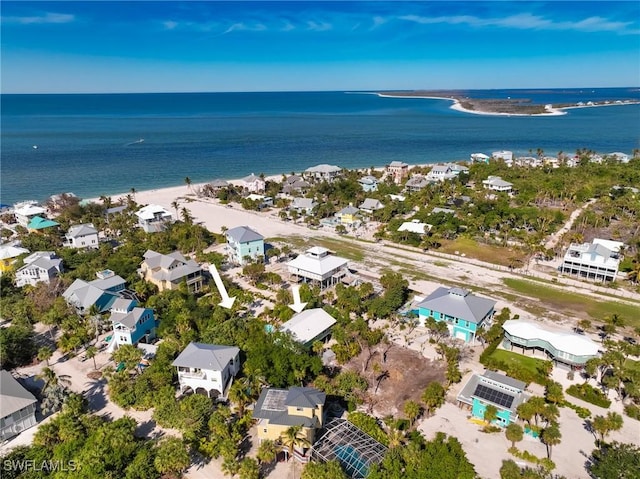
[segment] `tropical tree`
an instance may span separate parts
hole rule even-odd
[[[276,442],[272,440],[267,440],[262,441],[259,446],[256,456],[259,462],[268,464],[275,461],[277,457],[278,453],[280,449]]]
[[[629,444],[619,443],[614,441],[612,444],[601,444],[598,449],[593,451],[591,460],[587,466],[592,477],[597,478],[620,478],[637,479],[639,476],[638,471],[640,471],[640,447],[634,444]]]
[[[190,465],[191,461],[187,448],[183,441],[175,437],[171,437],[161,441],[158,445],[156,451],[156,455],[154,461],[154,465],[159,473],[169,475],[178,475]]]
[[[505,435],[507,440],[511,441],[513,447],[515,447],[515,443],[522,441],[524,434],[523,428],[519,424],[515,423],[510,423],[505,429]]]
[[[176,216],[176,220],[179,216],[179,204],[177,200],[175,200],[171,202],[171,206],[174,208]]]
[[[247,389],[246,385],[239,381],[235,381],[231,386],[228,393],[228,397],[230,401],[236,405],[238,411],[238,415],[243,416],[244,414],[245,407],[253,401]]]
[[[191,191],[192,180],[191,180],[189,176],[185,177],[184,181],[186,185],[188,190]]]
[[[49,366],[49,360],[52,356],[53,355],[53,351],[50,347],[46,346],[42,346],[44,347],[39,348],[37,355],[38,360],[43,361],[47,362],[46,363],[47,369]]]
[[[592,428],[594,432],[599,435],[598,445],[602,444],[607,436],[613,431],[616,431],[621,429],[623,425],[623,419],[621,415],[615,412],[608,412],[606,416],[601,416],[599,415],[594,418],[592,422]]]
[[[349,476],[344,471],[338,461],[335,460],[322,463],[323,462],[310,462],[306,464],[301,476],[301,479],[349,479]]]
[[[295,448],[305,448],[310,447],[310,443],[307,438],[302,425],[294,425],[286,429],[280,436],[280,441],[285,448],[288,454],[288,459],[292,456]]]
[[[240,479],[258,479],[260,474],[260,469],[257,460],[253,458],[249,457],[245,457],[240,461],[239,466],[237,473]]]
[[[553,404],[560,404],[564,399],[563,387],[560,383],[551,381],[546,385],[545,396],[546,400]]]
[[[561,433],[558,425],[554,423],[548,427],[543,430],[541,436],[541,441],[546,445],[547,451],[547,457],[551,460],[552,447],[561,443]]]
[[[404,405],[404,413],[409,421],[412,427],[415,421],[419,417],[421,412],[421,408],[420,404],[414,401],[407,401]]]
[[[427,415],[430,415],[438,408],[444,403],[445,397],[445,389],[439,382],[433,381],[427,387],[423,393],[421,397],[422,400],[425,405],[425,408]]]
[[[486,406],[483,418],[488,424],[490,424],[496,419],[497,419],[498,410],[496,406],[490,404]]]
[[[94,346],[89,346],[86,350],[85,354],[87,359],[92,359],[93,361],[94,369],[98,370],[97,369],[97,366],[95,358],[98,352],[97,348]]]

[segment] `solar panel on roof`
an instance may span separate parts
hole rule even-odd
[[[510,409],[512,405],[514,400],[513,396],[503,392],[493,389],[481,384],[479,384],[476,388],[473,395],[505,408]]]

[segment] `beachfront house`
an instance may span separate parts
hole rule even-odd
[[[387,174],[391,176],[396,184],[401,184],[409,175],[409,165],[406,163],[398,161],[392,161],[390,164],[386,165],[386,170]]]
[[[455,178],[458,174],[453,172],[449,165],[434,165],[425,178],[430,182],[437,181],[441,182]]]
[[[369,214],[373,214],[374,212],[384,208],[384,206],[379,200],[370,198],[366,198],[359,208],[363,212]]]
[[[322,289],[335,284],[348,275],[347,265],[349,260],[330,254],[329,250],[321,247],[312,247],[292,260],[287,263],[289,275],[296,277],[296,282],[303,281],[318,284]]]
[[[340,176],[342,172],[342,168],[335,165],[321,164],[306,169],[304,173],[304,177],[311,178],[317,181],[324,181],[331,182]]]
[[[184,281],[189,292],[194,293],[199,292],[202,288],[203,283],[202,270],[199,264],[191,259],[187,260],[180,252],[176,251],[167,255],[156,252],[148,249],[144,255],[144,259],[138,271],[139,276],[157,286],[160,292],[167,290],[177,290]]]
[[[487,155],[482,153],[474,153],[470,155],[470,161],[473,163],[488,163],[490,159],[491,158]]]
[[[629,163],[630,159],[629,155],[621,152],[612,152],[614,153],[609,153],[605,155],[605,159],[610,159],[624,164]]]
[[[97,249],[99,246],[98,231],[91,222],[86,224],[83,224],[72,226],[65,235],[65,239],[63,243],[64,246],[73,248],[82,249],[90,248]]]
[[[260,258],[264,260],[265,253],[264,248],[264,237],[254,230],[247,226],[239,226],[226,231],[225,235],[227,243],[226,248],[227,255],[231,264],[243,265],[250,261],[254,261]]]
[[[378,187],[378,179],[373,176],[368,175],[361,177],[358,181],[361,187],[364,192],[373,192],[377,191]]]
[[[283,180],[283,188],[282,190],[284,194],[290,195],[294,193],[303,193],[310,188],[309,183],[304,180],[301,176],[297,175],[292,175]]]
[[[596,238],[590,243],[586,243],[580,244],[572,243],[567,250],[559,269],[560,273],[574,275],[588,279],[600,281],[613,281],[616,279],[620,262],[620,251],[624,244],[622,242],[607,240]]]
[[[573,368],[582,368],[588,360],[599,357],[599,345],[585,336],[571,332],[562,332],[545,329],[533,322],[522,320],[507,320],[503,325],[504,334],[503,347],[508,350],[512,350],[516,347],[521,348],[523,355],[526,349],[534,354],[538,350],[542,351],[545,356],[554,362]]]
[[[324,341],[329,337],[331,330],[336,323],[336,319],[321,308],[313,308],[296,314],[279,328],[281,332],[290,333],[294,339],[306,347],[310,347],[315,341]]]
[[[316,432],[323,426],[323,410],[326,399],[326,394],[318,389],[307,387],[292,387],[288,389],[264,388],[253,410],[253,418],[258,420],[257,425],[257,433],[259,441],[270,440],[277,441],[289,427],[300,425],[304,436],[310,444],[314,443]]]
[[[30,231],[38,232],[42,231],[46,229],[53,228],[60,226],[60,224],[54,221],[47,218],[44,218],[40,216],[36,216],[31,219],[27,225],[27,229]]]
[[[452,337],[463,340],[468,343],[475,343],[475,339],[478,329],[494,315],[494,309],[496,301],[487,298],[476,296],[467,290],[459,288],[453,288],[439,287],[422,301],[418,304],[420,325],[424,326],[427,318],[431,317],[438,321],[445,321]]]
[[[35,417],[37,401],[35,397],[17,381],[9,371],[1,370],[0,373],[0,441],[5,441],[36,425],[37,422]]]
[[[253,202],[255,206],[258,210],[263,210],[261,209],[273,207],[274,203],[273,201],[273,197],[252,193],[246,196],[246,200]]]
[[[357,216],[359,209],[350,204],[336,213],[335,212],[335,217],[339,220],[341,224],[346,225],[352,225],[357,222],[359,222]]]
[[[174,219],[172,213],[160,205],[150,204],[142,208],[135,213],[138,219],[138,226],[148,233],[152,233],[164,231],[169,224],[173,223]]]
[[[18,224],[26,228],[29,223],[33,217],[45,215],[46,211],[43,207],[39,206],[36,202],[32,201],[26,201],[28,202],[18,203],[14,206],[14,215]]]
[[[513,161],[513,151],[503,150],[502,151],[498,151],[492,152],[491,157],[496,160],[511,161]]]
[[[178,356],[172,364],[177,370],[180,393],[183,394],[190,390],[190,392],[204,394],[212,399],[225,398],[234,378],[239,373],[240,365],[239,348],[232,346],[228,346],[191,342]]]
[[[150,344],[156,335],[157,322],[153,310],[148,308],[137,307],[137,301],[120,298],[112,304],[110,319],[113,329],[112,341],[110,345],[111,350],[123,345],[132,345],[136,346],[140,343]]]
[[[531,397],[525,392],[526,384],[523,382],[502,374],[492,371],[486,371],[483,375],[475,374],[470,378],[457,397],[458,405],[470,409],[473,417],[483,420],[487,405],[494,405],[497,409],[497,414],[493,424],[504,427],[518,420],[517,407]]]
[[[92,306],[96,306],[99,312],[104,312],[110,309],[116,300],[121,297],[126,288],[126,281],[121,277],[110,270],[96,272],[97,279],[88,282],[81,279],[77,279],[62,293],[67,303],[75,307],[79,314],[84,314],[88,313]]]
[[[259,176],[257,176],[252,173],[252,174],[243,178],[238,181],[239,185],[246,190],[251,193],[262,193],[265,191],[266,183],[264,179]]]
[[[48,284],[63,271],[62,265],[62,261],[54,252],[48,251],[37,251],[23,259],[25,265],[16,271],[15,281],[16,287],[22,287],[26,285],[34,286],[39,282],[44,282]]]
[[[405,188],[407,192],[416,192],[421,190],[428,186],[431,182],[421,175],[415,175],[409,179],[405,184]]]
[[[489,176],[487,179],[482,181],[484,188],[493,191],[500,192],[504,192],[508,193],[512,191],[513,187],[512,183],[502,180],[502,178],[498,176]]]
[[[13,270],[15,262],[19,256],[29,253],[28,249],[18,246],[19,242],[18,244],[5,244],[0,246],[0,274]]]
[[[295,197],[289,207],[289,211],[296,211],[297,214],[302,215],[309,215],[313,213],[313,209],[317,206],[317,202],[312,198],[305,198]]]

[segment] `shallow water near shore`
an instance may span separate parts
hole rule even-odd
[[[187,175],[195,184],[218,178],[236,178],[252,173],[270,174],[299,171],[318,163],[330,163],[349,168],[380,166],[396,159],[412,164],[467,160],[472,152],[486,152],[507,149],[523,155],[540,148],[550,155],[585,148],[604,153],[619,151],[629,153],[640,146],[640,105],[568,110],[566,115],[546,117],[507,117],[474,115],[450,109],[451,101],[379,97],[375,95],[338,92],[212,93],[67,95],[2,95],[2,156],[1,203],[9,203],[26,199],[43,200],[51,194],[70,191],[84,198],[184,184]],[[639,89],[546,90],[492,90],[469,92],[473,96],[486,98],[526,96],[540,103],[640,99]]]

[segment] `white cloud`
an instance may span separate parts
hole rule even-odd
[[[14,23],[26,25],[31,24],[61,24],[70,23],[75,21],[75,16],[71,14],[65,14],[48,12],[41,15],[33,16],[20,16],[2,17],[2,23]]]

